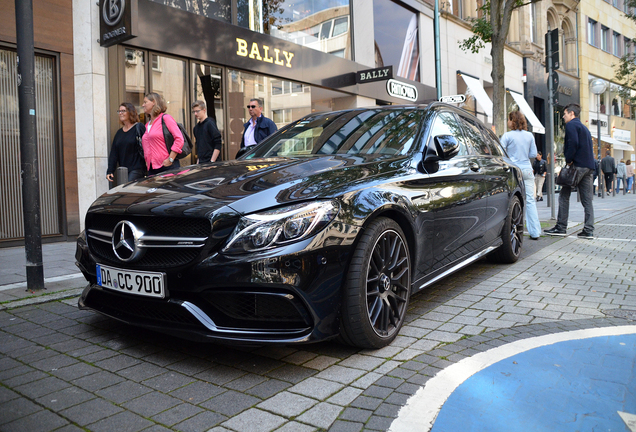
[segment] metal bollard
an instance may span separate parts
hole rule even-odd
[[[120,185],[128,182],[128,168],[126,167],[121,167],[121,166],[116,169],[115,174],[115,185],[118,186]]]

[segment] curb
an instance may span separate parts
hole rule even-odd
[[[31,298],[12,301],[6,303],[0,304],[0,311],[3,311],[24,306],[41,304],[69,298],[79,297],[84,289],[84,287],[80,288],[74,288],[49,294],[37,295]]]

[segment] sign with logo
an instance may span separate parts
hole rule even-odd
[[[403,99],[413,102],[418,101],[418,91],[416,87],[412,85],[392,79],[387,81],[387,91],[389,95],[396,98]]]
[[[237,45],[237,49],[236,53],[238,56],[245,57],[259,61],[289,68],[292,68],[292,61],[295,55],[293,52],[289,52],[278,48],[273,48],[267,45],[256,42],[249,43],[244,39],[240,38],[236,38]]]
[[[631,141],[631,131],[627,130],[617,129],[615,127],[613,134],[613,138],[620,141],[629,142]]]
[[[460,95],[444,96],[440,97],[439,101],[447,103],[460,103],[465,102],[465,95],[461,94]]]
[[[359,84],[389,79],[393,79],[393,69],[391,65],[386,67],[366,70],[356,72],[356,82]]]
[[[99,0],[100,20],[100,46],[105,47],[114,45],[135,37],[137,32],[137,0]]]

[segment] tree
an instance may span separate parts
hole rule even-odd
[[[631,106],[632,110],[636,108],[636,95],[632,94],[636,87],[636,53],[631,47],[636,47],[636,38],[626,45],[625,53],[620,59],[619,62],[616,66],[615,75],[616,79],[623,84],[623,87],[619,93],[624,102],[625,103]],[[636,23],[636,0],[626,0],[630,8],[628,13],[623,15]]]
[[[485,47],[484,43],[491,43],[492,70],[491,75],[493,82],[493,119],[496,132],[500,137],[506,130],[505,80],[504,49],[510,26],[512,12],[516,9],[527,4],[520,0],[486,0],[478,10],[480,14],[480,18],[471,18],[473,36],[461,42],[460,49],[476,53]]]

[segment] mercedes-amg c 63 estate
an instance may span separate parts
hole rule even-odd
[[[76,259],[89,284],[79,300],[79,306],[137,326],[190,339],[250,344],[280,343],[304,343],[339,337],[342,342],[360,347],[377,348],[390,344],[404,323],[410,296],[484,256],[503,263],[516,262],[522,248],[524,200],[521,172],[508,158],[495,135],[466,111],[436,102],[425,106],[400,106],[365,108],[314,114],[293,122],[235,160],[186,167],[116,187],[95,200],[85,217],[85,230],[77,241]]]

